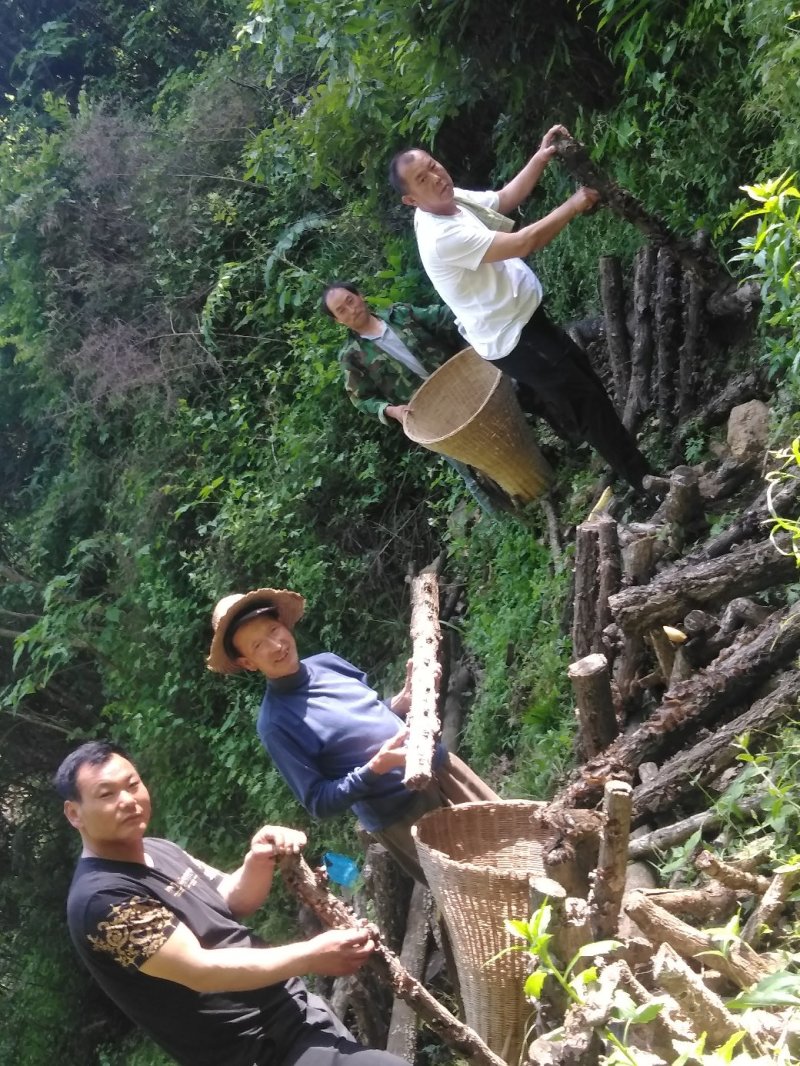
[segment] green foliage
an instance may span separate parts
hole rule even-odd
[[[800,192],[796,186],[796,175],[783,173],[779,178],[759,184],[741,187],[758,206],[740,215],[736,225],[749,218],[758,218],[756,234],[740,239],[741,252],[733,259],[745,262],[755,270],[751,276],[759,281],[763,303],[762,320],[768,331],[764,358],[768,363],[769,375],[773,378],[800,374]]]

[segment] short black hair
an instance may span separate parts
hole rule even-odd
[[[321,298],[321,310],[331,318],[335,318],[327,304],[327,297],[333,290],[341,288],[349,292],[354,295],[362,295],[360,291],[353,282],[336,281],[327,285],[323,290]]]
[[[407,191],[407,187],[401,175],[400,171],[401,165],[406,158],[413,152],[423,150],[415,147],[408,147],[394,154],[390,162],[388,172],[388,180],[393,189],[400,195],[405,195]]]
[[[77,784],[77,776],[82,766],[87,765],[100,766],[105,764],[113,755],[117,754],[130,761],[128,753],[120,746],[113,742],[105,740],[96,740],[85,743],[68,755],[61,763],[53,778],[53,786],[63,800],[77,801],[81,799]]]

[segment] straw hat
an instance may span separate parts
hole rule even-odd
[[[272,614],[291,631],[304,612],[305,600],[301,595],[293,591],[262,588],[243,594],[235,593],[222,598],[217,602],[212,615],[213,638],[206,665],[211,670],[225,674],[237,673],[242,669],[232,656],[229,635],[232,637],[236,627],[246,617],[253,617],[265,612]]]

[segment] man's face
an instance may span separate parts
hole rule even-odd
[[[455,205],[452,179],[444,167],[426,152],[415,148],[400,162],[399,175],[406,189],[402,199],[405,204],[416,207],[431,213],[450,213]]]
[[[232,642],[240,654],[237,663],[245,669],[259,671],[268,679],[276,679],[289,676],[297,672],[300,666],[295,639],[291,631],[278,619],[267,616],[260,616],[245,622],[237,629]]]
[[[326,305],[337,322],[356,332],[360,332],[369,326],[371,316],[368,306],[361,295],[342,288],[335,288],[328,293],[326,299]]]
[[[65,814],[72,825],[80,831],[84,841],[94,852],[139,842],[145,834],[150,819],[151,807],[149,794],[135,767],[121,755],[115,753],[102,765],[85,764],[80,767],[76,779],[79,800],[65,802]]]

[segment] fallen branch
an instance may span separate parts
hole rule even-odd
[[[788,895],[800,880],[800,869],[788,872],[775,874],[767,889],[751,914],[741,932],[741,939],[753,947],[760,943],[766,932],[772,931],[772,926],[782,911]]]
[[[694,860],[695,867],[723,885],[735,890],[742,890],[754,894],[763,895],[771,885],[768,878],[740,869],[735,866],[720,859],[708,850],[703,850]]]
[[[712,808],[667,826],[656,829],[644,835],[631,840],[629,846],[629,858],[636,859],[644,857],[655,852],[663,851],[688,839],[697,831],[716,828],[723,820],[723,814]],[[746,797],[738,802],[738,809],[740,813],[760,808],[764,801],[764,794]],[[653,777],[643,784],[649,785]]]

